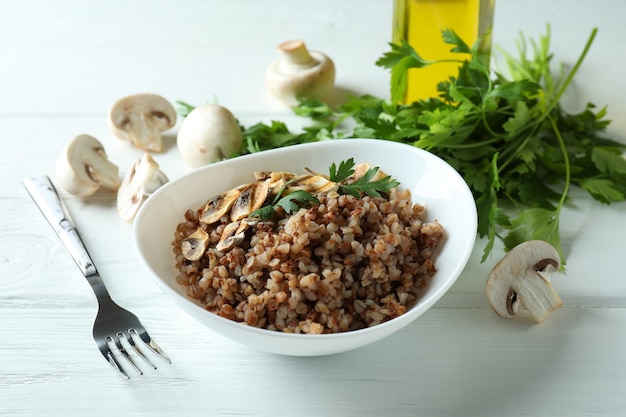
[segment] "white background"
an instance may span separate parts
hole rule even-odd
[[[90,334],[96,305],[86,283],[21,186],[22,177],[54,173],[55,159],[67,141],[83,132],[99,138],[123,172],[142,152],[111,136],[105,116],[112,102],[131,93],[152,92],[194,104],[216,101],[230,108],[244,125],[279,118],[297,127],[302,122],[267,94],[263,84],[264,69],[276,57],[275,45],[289,39],[303,38],[311,48],[326,52],[336,61],[338,89],[387,96],[388,73],[374,65],[390,40],[392,1],[252,1],[11,1],[0,0],[0,235],[0,414],[14,416],[154,415],[355,416],[616,416],[626,410],[626,281],[623,274],[625,204],[602,205],[574,190],[575,204],[567,208],[562,220],[568,271],[552,279],[565,305],[541,325],[500,319],[489,308],[483,294],[485,276],[502,253],[498,251],[483,265],[479,261],[484,242],[478,242],[470,263],[451,291],[419,320],[392,337],[354,352],[320,358],[293,358],[266,354],[235,344],[192,321],[158,290],[138,264],[130,240],[130,226],[118,220],[111,194],[100,193],[86,202],[67,196],[66,201],[114,298],[136,313],[174,362],[127,381],[118,376],[101,357]],[[594,26],[599,33],[567,99],[568,110],[580,110],[588,100],[600,107],[608,105],[611,137],[626,140],[626,105],[623,76],[626,64],[623,45],[625,1],[499,0],[496,6],[494,43],[512,52],[519,31],[536,38],[551,23],[555,63],[574,64]],[[154,156],[172,180],[186,171],[174,146],[176,128],[166,134],[167,151]]]

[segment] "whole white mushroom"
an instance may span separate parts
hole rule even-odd
[[[266,85],[271,94],[292,107],[298,105],[300,99],[326,100],[334,89],[335,73],[335,65],[331,58],[322,52],[308,50],[303,40],[296,39],[281,43],[277,48],[279,55],[266,69],[265,79]]]
[[[177,136],[177,145],[183,162],[190,167],[195,168],[225,159],[237,154],[241,149],[243,140],[240,126],[232,113],[225,107],[215,104],[207,104],[197,107],[190,112],[182,123]]]

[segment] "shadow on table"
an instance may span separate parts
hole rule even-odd
[[[308,387],[310,405],[319,408],[319,412],[343,410],[345,415],[377,415],[400,416],[404,415],[473,416],[504,416],[515,410],[533,409],[532,398],[543,398],[546,384],[554,384],[555,367],[564,345],[569,340],[562,330],[570,326],[557,316],[539,325],[523,319],[512,321],[500,319],[488,309],[463,309],[435,308],[404,330],[384,340],[358,350],[326,357],[298,358],[283,357],[280,362],[287,366],[299,370],[303,377],[308,377],[317,383]]]

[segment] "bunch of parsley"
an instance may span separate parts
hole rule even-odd
[[[626,200],[626,161],[623,156],[626,145],[603,136],[609,121],[605,119],[606,107],[597,111],[591,102],[580,114],[568,114],[559,103],[582,63],[598,30],[592,32],[578,60],[569,72],[554,76],[551,70],[550,28],[538,42],[520,37],[518,59],[504,51],[508,75],[490,69],[478,47],[480,40],[471,48],[451,30],[442,31],[443,39],[459,57],[458,74],[440,82],[438,86],[439,96],[407,104],[398,104],[406,86],[406,77],[408,69],[434,65],[444,61],[425,61],[408,43],[390,44],[391,50],[383,55],[375,64],[391,70],[391,100],[371,96],[351,97],[335,110],[321,102],[303,101],[294,109],[297,114],[310,118],[314,123],[298,133],[291,132],[284,123],[276,121],[268,125],[262,123],[243,129],[246,142],[242,154],[298,143],[354,137],[383,139],[405,143],[430,151],[445,160],[464,177],[475,198],[479,215],[478,234],[487,240],[483,255],[483,262],[492,251],[496,238],[501,239],[506,250],[530,239],[543,239],[556,247],[564,261],[559,231],[560,212],[569,199],[570,186],[579,186],[602,204]],[[528,44],[533,54],[528,57]]]

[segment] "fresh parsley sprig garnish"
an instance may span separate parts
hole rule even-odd
[[[296,190],[284,195],[286,189],[293,181],[293,179],[286,182],[279,190],[272,201],[270,203],[251,213],[248,217],[259,217],[263,222],[275,216],[279,208],[283,210],[287,214],[292,214],[308,204],[320,204],[320,201],[312,194],[303,190]]]
[[[347,160],[340,162],[338,168],[335,163],[332,163],[329,169],[329,179],[334,182],[339,183],[345,180],[349,177],[355,173],[354,169],[355,165],[353,157]]]
[[[370,167],[362,176],[355,180],[351,181],[351,176],[355,173],[354,166],[355,168],[354,158],[340,162],[339,167],[333,162],[329,169],[330,172],[329,179],[337,184],[339,194],[348,194],[358,198],[365,194],[372,197],[381,197],[381,193],[387,193],[393,188],[398,186],[399,182],[387,176],[374,180],[373,179],[380,169],[377,167]],[[280,208],[287,214],[292,214],[301,208],[310,205],[320,204],[319,199],[313,194],[307,191],[301,190],[295,190],[287,192],[290,185],[297,181],[297,177],[286,182],[279,190],[272,201],[249,215],[251,217],[258,217],[264,221],[270,219],[275,216]]]
[[[379,167],[370,167],[364,174],[354,181],[349,182],[345,182],[349,177],[355,173],[354,169],[355,165],[353,158],[348,159],[350,160],[340,162],[338,169],[333,162],[330,168],[330,180],[339,184],[338,191],[341,194],[347,194],[359,198],[362,192],[371,197],[381,197],[381,193],[388,193],[393,188],[398,186],[399,182],[393,179],[389,176],[374,180],[373,179],[379,171]]]

